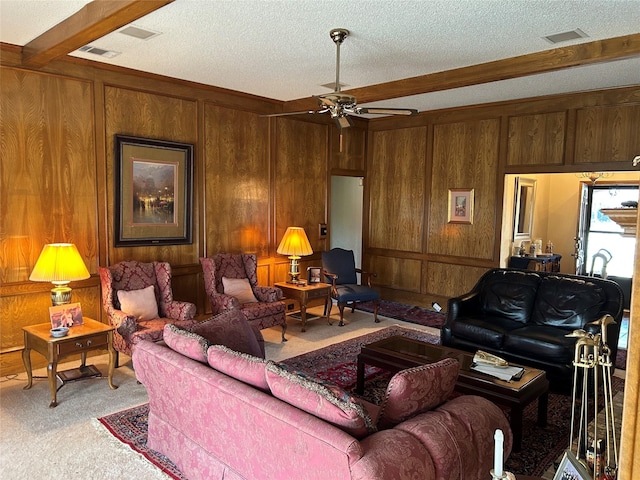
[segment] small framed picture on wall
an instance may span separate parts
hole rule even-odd
[[[473,224],[474,202],[474,189],[449,189],[448,208],[448,223],[469,224]]]

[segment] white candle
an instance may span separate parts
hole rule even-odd
[[[502,477],[503,473],[502,466],[503,468],[503,450],[504,434],[500,429],[496,429],[494,436],[495,443],[494,464],[494,477],[498,478]]]

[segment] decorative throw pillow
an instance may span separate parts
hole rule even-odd
[[[128,314],[136,317],[138,321],[151,320],[159,317],[158,312],[157,302],[154,291],[154,286],[151,285],[143,289],[126,291],[124,290],[118,290],[117,295],[122,311]]]
[[[240,279],[223,277],[222,280],[224,292],[226,294],[237,298],[240,304],[250,303],[254,303],[258,302],[253,292],[248,279],[244,278]]]
[[[223,345],[235,351],[244,353],[258,357],[265,358],[255,332],[244,315],[240,310],[234,309],[225,312],[193,326],[191,331],[207,339],[211,345]]]
[[[267,361],[261,358],[232,350],[222,345],[212,345],[207,352],[207,357],[209,365],[220,372],[269,393],[269,386],[267,382],[265,372]]]
[[[403,370],[395,374],[388,385],[380,410],[377,424],[378,428],[389,428],[420,413],[430,410],[444,402],[451,396],[457,381],[459,370],[459,364],[457,360],[448,358],[438,362]]]
[[[296,372],[291,372],[276,363],[269,363],[266,367],[266,376],[269,387],[273,395],[277,398],[328,422],[357,438],[361,438],[377,431],[369,414],[360,402],[340,387],[319,383]]]
[[[210,344],[205,338],[195,333],[183,329],[173,324],[166,324],[163,330],[163,339],[167,346],[177,352],[192,359],[207,364],[207,354]]]

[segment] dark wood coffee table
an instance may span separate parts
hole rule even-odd
[[[479,395],[499,405],[510,408],[510,423],[513,434],[513,451],[521,450],[523,409],[538,398],[538,426],[546,427],[549,383],[543,370],[522,366],[525,370],[520,380],[503,381],[482,373],[470,370],[473,360],[473,354],[468,352],[432,344],[401,336],[394,336],[363,346],[357,358],[357,377],[356,392],[360,393],[364,392],[364,365],[368,364],[394,373],[404,369],[435,362],[447,358],[457,359],[460,364],[460,371],[455,390],[460,393]]]

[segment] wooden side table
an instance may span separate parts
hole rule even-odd
[[[306,332],[306,322],[307,318],[306,311],[307,305],[310,300],[324,298],[325,302],[325,313],[324,317],[328,320],[329,324],[331,324],[329,316],[327,315],[329,302],[331,301],[331,285],[324,283],[300,285],[283,282],[278,282],[274,285],[281,289],[285,297],[294,299],[298,301],[300,305],[300,309],[302,326],[301,331]]]
[[[28,382],[24,389],[30,389],[32,385],[32,372],[30,354],[32,349],[44,356],[48,360],[47,373],[51,395],[50,409],[57,406],[57,392],[65,383],[86,378],[103,376],[96,367],[92,365],[86,366],[86,352],[93,350],[106,348],[109,353],[108,382],[111,389],[118,388],[113,383],[113,374],[115,366],[115,351],[113,347],[113,331],[115,327],[85,317],[82,325],[70,327],[68,336],[57,338],[52,337],[50,332],[51,322],[23,327],[25,347],[22,354],[23,361],[28,378]],[[81,367],[57,373],[58,360],[66,355],[81,353]],[[57,378],[61,379],[62,385],[57,389]]]

